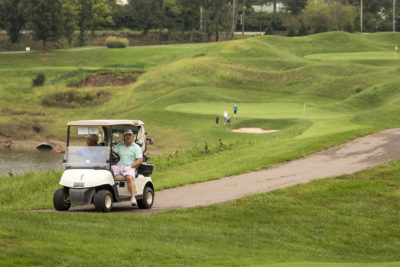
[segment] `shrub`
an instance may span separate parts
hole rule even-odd
[[[304,23],[302,22],[301,24],[298,32],[298,36],[303,36],[308,35],[308,31]]]
[[[35,86],[42,86],[44,84],[45,80],[45,75],[42,73],[38,73],[35,78],[32,79],[32,85]]]
[[[272,35],[274,34],[274,30],[272,24],[273,23],[268,23],[265,29],[265,35]]]
[[[289,27],[291,28],[288,28],[287,32],[287,36],[290,37],[296,36],[296,31],[293,27]]]
[[[130,45],[128,39],[124,38],[120,38],[111,36],[106,38],[106,44],[108,48],[124,48]]]

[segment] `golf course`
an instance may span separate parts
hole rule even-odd
[[[101,47],[8,53],[0,53],[0,146],[19,142],[59,144],[66,140],[67,121],[101,119],[134,119],[143,121],[149,136],[155,141],[148,149],[148,157],[155,167],[152,176],[157,198],[157,191],[263,170],[287,162],[291,162],[389,128],[400,128],[400,57],[394,50],[400,43],[400,33],[353,34],[342,32],[329,32],[301,37],[260,36],[231,41],[204,44],[110,49]],[[95,265],[148,266],[391,266],[400,266],[400,182],[399,177],[400,159],[358,172],[243,197],[223,204],[164,211],[152,214],[107,214],[96,212],[39,212],[53,207],[52,199],[63,170],[29,173],[0,178],[0,265],[81,266]],[[261,134],[232,132],[236,129],[253,127],[276,131]],[[44,84],[35,86],[32,81],[41,75],[45,77]],[[226,110],[232,118],[232,124],[224,123],[223,114]],[[238,106],[238,115],[233,114],[233,105]],[[220,123],[214,123],[217,115]]]

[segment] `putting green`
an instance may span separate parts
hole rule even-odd
[[[308,55],[304,57],[304,58],[316,60],[338,60],[342,61],[344,60],[348,61],[355,60],[400,60],[400,55],[396,55],[393,46],[393,51],[381,51],[363,52],[341,53],[324,53]]]
[[[332,119],[349,115],[325,109],[312,105],[305,105],[305,113],[304,110],[304,104],[288,102],[273,102],[271,103],[237,103],[238,109],[238,115],[242,118],[274,119],[302,118],[311,119]],[[231,116],[233,113],[233,109],[234,103],[212,102],[200,102],[196,103],[188,103],[172,105],[166,108],[167,110],[188,113],[197,114],[222,115],[226,110]]]
[[[330,110],[316,105],[304,105],[304,103],[286,102],[272,102],[270,103],[237,103],[238,109],[238,118],[243,119],[303,119],[312,121],[313,125],[301,136],[306,137],[347,131],[364,127],[351,121],[353,114],[349,114]],[[185,113],[220,116],[222,118],[224,112],[227,111],[229,115],[233,117],[233,107],[236,103],[217,102],[198,102],[192,103],[177,104],[169,106],[166,109],[170,111]],[[256,127],[259,125],[251,125]]]

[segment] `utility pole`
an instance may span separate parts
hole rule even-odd
[[[360,0],[360,32],[363,33],[363,0]]]
[[[395,32],[395,6],[396,0],[393,0],[393,32]]]
[[[203,19],[203,8],[201,4],[200,9],[200,31],[202,34],[203,29],[202,31]]]
[[[261,2],[260,11],[260,35],[264,35],[262,34],[263,30],[262,27],[263,29],[263,2]]]
[[[244,29],[245,17],[245,13],[244,9],[245,5],[245,0],[243,0],[242,7],[242,36],[244,36]]]
[[[234,37],[234,34],[236,26],[235,23],[235,18],[236,4],[236,0],[233,0],[232,13],[232,35],[231,37],[233,41]]]

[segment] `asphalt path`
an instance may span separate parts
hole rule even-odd
[[[235,200],[241,197],[305,183],[315,179],[327,178],[352,173],[394,160],[400,157],[400,129],[389,129],[351,141],[340,146],[331,148],[304,158],[281,164],[268,169],[228,177],[220,179],[163,190],[156,192],[153,208],[149,210],[142,210],[131,207],[129,202],[114,203],[113,213],[140,214],[146,214],[174,209],[181,209],[218,204]],[[71,207],[70,212],[85,212],[96,211],[93,205]]]

